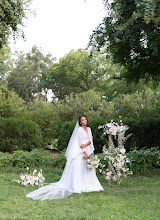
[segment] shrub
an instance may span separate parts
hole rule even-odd
[[[22,120],[14,118],[0,118],[0,151],[5,152],[11,152],[15,150],[21,150],[19,149],[27,150],[31,150],[35,148],[40,148],[42,145],[42,136],[41,131],[38,125],[35,123],[31,121],[27,120]]]
[[[135,174],[142,173],[146,173],[146,171],[152,171],[153,168],[160,168],[160,154],[159,147],[156,147],[152,148],[144,150],[134,150],[127,153],[127,157],[130,159],[131,163],[131,169]]]
[[[47,103],[45,100],[41,99],[42,100],[35,99],[34,102],[30,103],[30,104],[21,117],[23,119],[29,119],[36,123],[40,128],[42,132],[43,140],[42,139],[44,148],[47,144],[51,144],[52,140],[53,140],[57,137],[59,129],[59,128],[61,125],[61,121],[59,116],[57,112],[55,111],[53,103]]]
[[[149,148],[153,147],[160,146],[160,140],[159,136],[160,128],[160,118],[144,118],[140,120],[132,119],[128,119],[124,121],[124,124],[126,124],[130,127],[126,134],[132,133],[132,136],[126,141],[125,146],[125,147],[127,151],[135,149],[135,148],[139,150],[145,148]],[[146,147],[147,146],[149,147]]]
[[[0,166],[1,168],[8,167],[13,167],[24,168],[28,167],[33,168],[38,168],[54,166],[55,167],[64,168],[66,161],[64,154],[64,152],[58,155],[51,155],[49,151],[45,151],[42,149],[35,149],[31,151],[30,152],[22,150],[18,150],[14,152],[12,153],[14,154],[4,153],[0,152]]]
[[[25,103],[23,99],[18,96],[15,92],[11,91],[10,91],[4,86],[0,86],[0,117],[8,118],[11,117],[18,118],[22,113],[24,109],[24,103]]]

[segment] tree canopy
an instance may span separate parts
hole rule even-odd
[[[110,3],[110,1],[105,1],[108,5],[107,14],[103,21],[92,34],[89,45],[92,47],[92,50],[98,50],[106,48],[106,51],[113,56],[113,60],[115,63],[119,63],[124,67],[121,72],[121,76],[125,77],[129,81],[134,81],[138,82],[140,78],[144,78],[146,80],[151,76],[157,83],[160,78],[160,58],[159,54],[160,50],[160,1],[156,0],[152,1],[138,0],[115,0]]]
[[[33,46],[32,50],[26,54],[22,53],[24,52],[19,53],[13,68],[9,74],[7,80],[7,85],[9,89],[15,91],[18,95],[24,99],[24,100],[29,101],[34,99],[37,93],[47,92],[47,84],[46,73],[53,63],[55,59],[49,54],[45,55],[41,49],[35,46]]]
[[[20,33],[19,25],[24,25],[24,19],[25,17],[26,19],[29,8],[30,5],[32,0],[0,0],[0,41],[0,50],[4,44],[5,45],[6,45],[8,40],[8,36],[12,33],[14,34],[14,38],[18,33]],[[21,32],[22,37],[24,37],[24,35],[22,31]]]
[[[71,93],[85,92],[91,89],[94,89],[100,91],[103,86],[104,88],[104,83],[112,76],[119,72],[120,67],[115,65],[111,65],[111,61],[110,58],[106,59],[106,55],[101,52],[95,52],[92,57],[89,56],[89,52],[83,49],[79,49],[75,51],[72,50],[62,58],[59,61],[59,62],[52,65],[47,74],[47,78],[49,87],[48,88],[52,89],[53,93],[56,98],[63,99],[67,95]]]

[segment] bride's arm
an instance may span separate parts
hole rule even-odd
[[[87,142],[89,143],[83,144],[79,147],[81,147],[81,149],[83,149],[92,143],[90,142],[92,141]]]

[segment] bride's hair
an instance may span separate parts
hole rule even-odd
[[[86,115],[81,115],[81,117],[80,115],[78,120],[79,122],[79,126],[81,126],[80,121],[81,123],[81,118],[84,117],[87,119],[87,125],[85,126],[88,126],[88,120]]]

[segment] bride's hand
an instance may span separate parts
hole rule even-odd
[[[79,147],[82,149],[84,149],[86,146],[86,144],[83,144]]]
[[[88,155],[85,151],[84,154],[85,154],[84,159],[87,160],[88,159]]]

